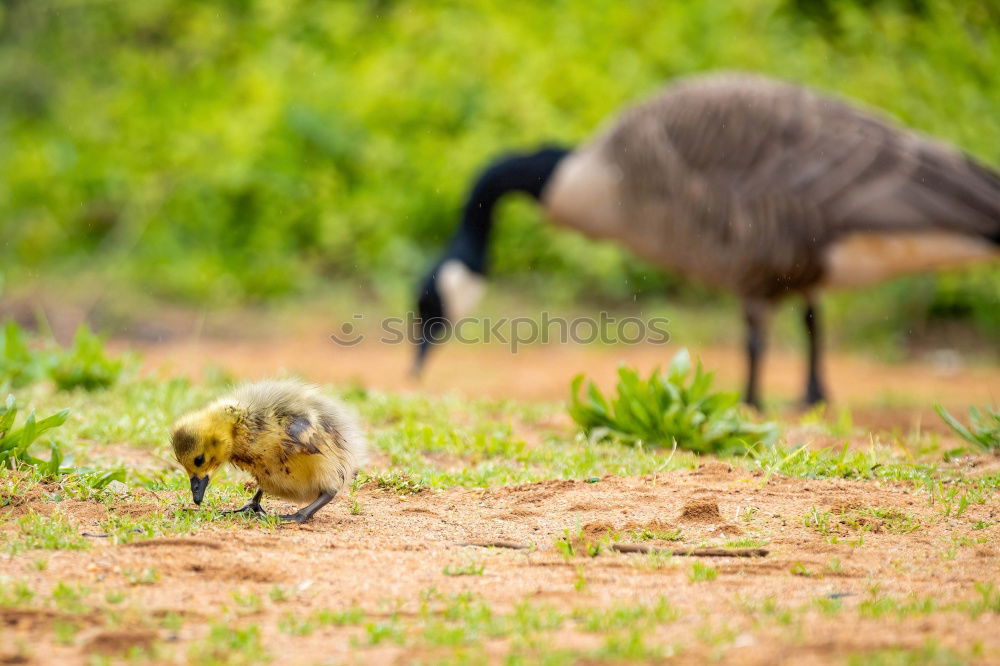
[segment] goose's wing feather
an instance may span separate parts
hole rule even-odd
[[[1000,177],[955,150],[897,126],[882,117],[792,85],[760,77],[730,75],[695,79],[668,88],[662,95],[624,114],[606,145],[623,170],[625,183],[634,183],[632,194],[714,205],[716,216],[729,216],[710,225],[739,234],[732,224],[756,224],[758,233],[768,226],[787,239],[789,233],[818,240],[856,231],[895,231],[936,230],[1000,239]]]

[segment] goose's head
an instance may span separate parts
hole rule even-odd
[[[423,282],[418,295],[415,340],[417,347],[415,361],[412,372],[415,377],[419,376],[432,346],[445,342],[453,325],[472,311],[480,300],[485,287],[484,276],[470,268],[463,260],[449,257],[436,266]]]

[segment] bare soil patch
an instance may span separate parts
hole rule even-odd
[[[279,628],[284,616],[357,606],[377,617],[388,609],[404,620],[418,613],[422,593],[473,593],[501,611],[525,601],[565,609],[647,603],[665,595],[680,614],[677,622],[657,629],[654,639],[685,647],[671,663],[699,663],[715,654],[711,642],[696,637],[710,631],[727,631],[721,663],[839,663],[849,653],[901,646],[919,648],[929,640],[956,650],[978,643],[985,664],[1000,656],[1000,635],[987,629],[997,616],[988,613],[975,618],[957,611],[918,617],[862,617],[854,611],[873,594],[901,599],[933,598],[938,604],[963,603],[976,597],[976,583],[1000,580],[998,530],[970,531],[974,521],[1000,521],[1000,506],[974,503],[961,517],[944,517],[923,492],[903,484],[770,478],[711,463],[699,469],[649,477],[606,477],[595,483],[561,480],[488,490],[456,489],[401,497],[369,486],[358,492],[362,515],[352,515],[342,500],[317,515],[313,523],[268,531],[257,527],[208,527],[194,537],[160,538],[123,545],[100,539],[89,552],[20,552],[5,562],[6,574],[25,578],[43,594],[58,581],[77,581],[98,597],[119,590],[147,619],[185,612],[183,630],[164,629],[151,620],[139,628],[100,626],[58,654],[63,663],[84,663],[91,653],[118,654],[168,640],[182,645],[205,636],[209,617],[229,613],[235,626],[255,623],[276,664],[312,663],[323,660],[405,664],[414,654],[393,644],[358,648],[359,628],[326,626],[307,635],[289,636]],[[724,544],[727,525],[767,541],[767,557],[750,559],[703,558],[717,573],[717,579],[697,583],[689,573],[697,557],[655,562],[648,556],[601,551],[598,556],[565,558],[554,545],[566,534],[580,529],[594,537],[641,529],[663,530],[682,527],[678,548]],[[863,543],[832,542],[803,519],[816,508],[835,517],[875,506],[920,521],[921,529],[903,534],[871,525],[842,526],[846,536],[863,536]],[[53,611],[0,611],[4,642],[27,641],[36,663],[47,663],[43,646],[52,641]],[[796,608],[835,597],[845,609],[836,617],[808,611],[794,641],[780,623],[746,609],[768,602]],[[553,635],[554,645],[579,648],[595,639],[571,624]],[[232,615],[235,596],[253,594],[263,601],[250,613]],[[449,576],[443,569],[472,561],[483,567],[481,575]],[[124,572],[154,569],[159,576],[150,584],[131,584]],[[527,551],[464,545],[499,541],[530,545]],[[984,536],[980,544],[954,547],[955,536]],[[66,512],[82,531],[87,525],[86,510]],[[48,555],[48,567],[41,573],[32,563]],[[500,639],[489,649],[502,656],[504,643]],[[582,575],[588,583],[581,590],[575,583]],[[745,521],[744,507],[755,507]]]
[[[566,400],[571,379],[582,370],[603,388],[613,387],[618,366],[624,363],[645,372],[666,364],[683,343],[666,345],[598,346],[561,345],[529,346],[515,354],[498,345],[444,345],[432,357],[419,383],[409,378],[413,349],[406,345],[387,345],[367,341],[354,347],[339,347],[320,333],[292,332],[275,339],[182,339],[141,347],[147,367],[198,377],[205,367],[221,367],[248,378],[292,372],[312,381],[342,384],[359,383],[369,388],[529,400]],[[932,409],[936,401],[947,406],[990,403],[1000,398],[996,367],[969,365],[943,368],[931,362],[917,361],[888,365],[854,355],[833,352],[826,356],[825,362],[833,403],[860,407],[854,417],[855,424],[875,430],[899,429],[906,433],[916,427],[947,433]],[[804,385],[805,372],[803,356],[798,350],[774,349],[765,358],[764,395],[779,400],[798,401]],[[715,372],[719,385],[732,391],[741,388],[746,363],[742,350],[727,347],[695,347],[691,349]],[[872,398],[901,395],[919,407],[891,405],[871,407]]]

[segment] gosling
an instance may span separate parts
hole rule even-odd
[[[264,492],[290,501],[311,503],[292,514],[279,516],[282,520],[304,523],[333,499],[341,488],[353,479],[366,457],[366,441],[355,419],[344,405],[321,394],[316,387],[293,381],[262,381],[244,385],[202,409],[184,416],[173,426],[172,443],[176,457],[190,477],[193,501],[200,506],[212,473],[227,462],[253,475],[259,487],[249,503],[231,513],[265,515],[260,503]]]

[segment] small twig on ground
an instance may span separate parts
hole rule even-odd
[[[623,553],[635,553],[646,554],[651,553],[668,554],[674,556],[709,557],[766,557],[769,553],[768,549],[758,548],[742,548],[738,549],[712,548],[670,549],[637,544],[612,544],[610,549]]]
[[[459,544],[464,547],[468,546],[488,548],[502,548],[519,550],[532,548],[531,546],[507,541],[490,541],[486,542],[472,542]]]
[[[102,533],[98,534],[87,532],[82,532],[81,536],[85,537],[94,538],[109,538],[115,535],[108,533]],[[126,532],[128,533],[143,533],[144,531],[138,528],[134,528]]]
[[[674,556],[707,557],[738,557],[742,558],[755,557],[766,557],[769,553],[768,549],[758,548],[740,548],[734,549],[716,548],[669,549],[639,544],[611,544],[611,550],[622,553],[635,553],[646,554],[653,553],[666,554]],[[530,549],[532,546],[506,541],[489,541],[487,542],[471,542],[458,544],[463,547],[502,548],[520,550]]]

